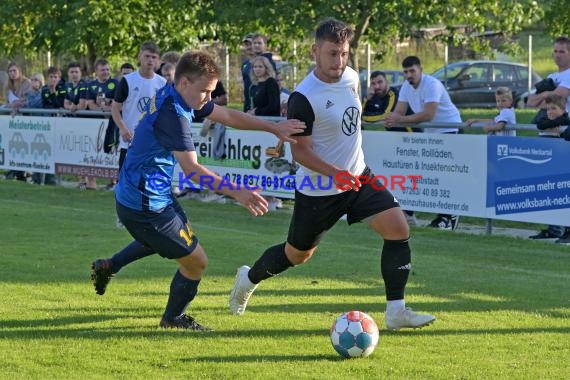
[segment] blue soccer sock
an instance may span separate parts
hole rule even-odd
[[[408,239],[404,240],[384,240],[384,243],[381,256],[381,271],[385,285],[386,298],[388,301],[399,300],[403,300],[404,296],[405,288],[411,268],[411,251],[409,246]]]
[[[178,316],[184,313],[188,305],[196,296],[200,280],[194,280],[187,278],[179,271],[177,271],[172,280],[171,284],[169,297],[163,317],[167,320],[172,321]]]
[[[112,273],[114,274],[118,272],[123,267],[130,263],[155,253],[153,249],[145,246],[141,243],[135,240],[113,256],[111,259],[112,263]]]

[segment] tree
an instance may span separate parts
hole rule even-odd
[[[58,0],[54,1],[16,0],[7,0],[0,9],[0,18],[3,22],[0,28],[0,45],[4,47],[4,54],[29,53],[41,51],[50,51],[55,55],[65,53],[86,57],[89,70],[97,58],[116,56],[135,58],[141,42],[152,39],[165,49],[181,50],[198,46],[198,35],[207,31],[195,16],[195,11],[200,5],[201,1],[186,2],[185,9],[174,11],[172,2],[149,2],[141,0],[124,0],[120,2],[108,0]]]
[[[549,34],[554,38],[558,36],[570,36],[570,7],[567,0],[552,0],[547,2],[544,18],[544,23]]]
[[[359,66],[357,51],[364,41],[375,45],[380,55],[396,41],[409,36],[418,28],[433,25],[447,25],[447,33],[439,38],[451,43],[460,43],[472,42],[477,50],[489,49],[488,45],[474,36],[462,34],[456,25],[467,25],[471,31],[501,30],[507,37],[517,33],[524,27],[538,20],[542,14],[536,2],[531,1],[514,3],[507,0],[486,1],[474,0],[443,0],[439,1],[391,0],[380,2],[373,0],[357,0],[353,1],[337,0],[290,0],[286,1],[267,0],[261,8],[258,1],[215,1],[201,16],[209,22],[216,25],[216,33],[225,41],[231,41],[234,47],[245,31],[259,31],[271,36],[274,45],[286,53],[290,51],[290,40],[306,40],[319,20],[331,16],[352,24],[355,28],[355,38],[351,45],[350,56],[352,66],[357,70]]]

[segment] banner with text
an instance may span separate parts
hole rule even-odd
[[[488,169],[487,202],[487,214],[489,218],[546,223],[566,226],[570,226],[570,143],[561,139],[549,138],[510,137],[493,136],[489,138],[487,155]]]
[[[8,170],[17,170],[31,172],[112,178],[116,178],[118,173],[118,153],[107,154],[103,152],[103,145],[108,119],[80,118],[8,116],[0,116],[0,168]]]
[[[56,118],[36,117],[20,117],[0,116],[0,168],[10,170],[44,173],[54,173],[55,135],[55,128]]]
[[[252,189],[257,188],[261,189],[264,195],[272,195],[287,198],[293,198],[295,173],[298,167],[293,161],[289,145],[285,144],[283,152],[280,154],[274,150],[279,140],[272,134],[253,131],[244,131],[227,128],[222,141],[217,141],[221,134],[211,132],[206,136],[200,136],[200,127],[193,125],[192,134],[199,162],[226,180],[220,185],[229,188],[229,182]],[[191,178],[184,175],[179,165],[176,165],[173,181],[177,186],[191,188],[199,188],[209,190],[214,190],[209,181],[192,183]],[[220,143],[224,145],[223,149],[217,151],[216,146]]]
[[[481,217],[485,215],[485,189],[486,169],[485,156],[487,140],[486,136],[445,134],[363,131],[363,147],[367,163],[375,174],[386,177],[389,190],[395,195],[403,209],[409,210],[446,213]],[[405,186],[401,186],[395,179],[406,178]]]

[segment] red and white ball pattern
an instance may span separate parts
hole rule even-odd
[[[374,320],[368,314],[358,311],[350,311],[343,314],[336,319],[331,328],[330,334],[331,342],[335,350],[342,356],[346,358],[367,357],[373,352],[377,345],[379,340],[379,330]]]

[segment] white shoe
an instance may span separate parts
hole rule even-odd
[[[420,314],[415,312],[410,308],[406,307],[401,309],[397,312],[390,315],[386,312],[385,317],[386,326],[388,330],[398,330],[402,328],[420,328],[428,325],[435,321],[435,316],[428,314]]]
[[[229,301],[229,306],[232,313],[238,315],[243,315],[246,309],[248,301],[256,288],[257,288],[258,284],[253,284],[248,277],[248,273],[251,267],[243,266],[238,269],[233,287],[230,294]]]

